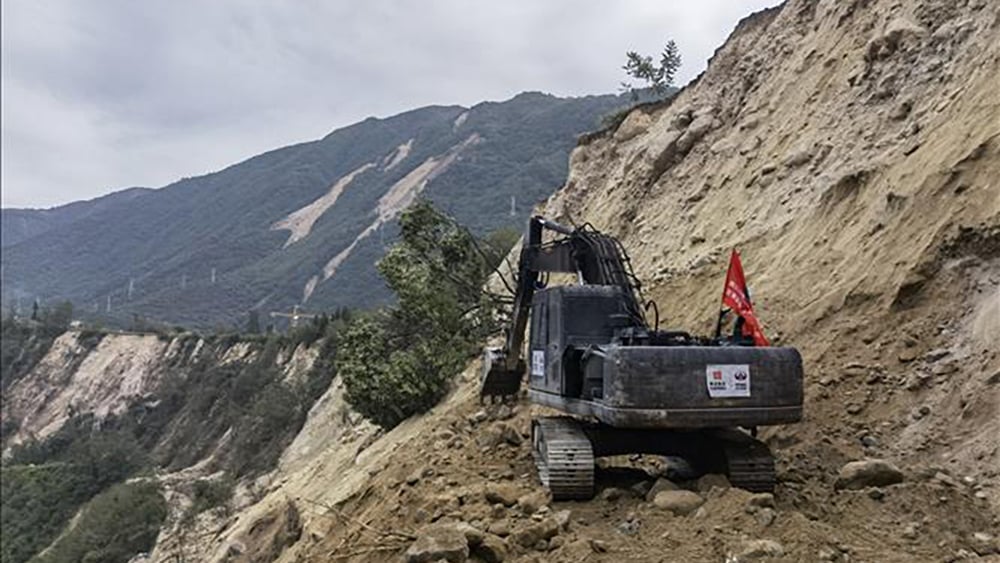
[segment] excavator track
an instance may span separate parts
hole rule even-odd
[[[595,467],[593,450],[590,441],[577,420],[566,417],[545,417],[532,420],[532,445],[533,455],[539,477],[543,485],[550,490],[554,500],[591,499],[594,493],[594,477]]]
[[[773,492],[776,484],[776,476],[774,458],[769,449],[764,443],[755,439],[744,443],[726,445],[724,449],[728,468],[727,472],[729,480],[732,486],[744,489],[753,492]]]

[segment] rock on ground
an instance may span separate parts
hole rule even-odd
[[[784,547],[778,542],[771,540],[753,540],[746,543],[734,560],[741,562],[748,561],[770,557],[781,557],[784,553]]]
[[[658,493],[653,500],[654,505],[658,508],[668,510],[676,515],[686,515],[696,510],[704,503],[704,499],[697,494],[690,491],[682,490],[666,490]]]
[[[506,559],[507,553],[507,543],[501,538],[491,534],[486,534],[478,545],[473,548],[472,553],[476,558],[480,559],[486,563],[500,563]]]
[[[560,528],[559,524],[553,517],[549,517],[537,522],[532,522],[514,532],[511,536],[516,543],[524,547],[530,548],[536,545],[540,542],[551,538],[558,535]]]
[[[668,479],[659,477],[646,494],[646,500],[652,503],[657,494],[663,491],[672,490],[678,490],[680,487]]]
[[[520,497],[518,490],[513,485],[501,484],[490,484],[485,491],[485,497],[488,502],[496,504],[501,504],[509,507],[515,505]]]
[[[834,488],[840,490],[844,489],[855,490],[870,487],[880,487],[899,483],[904,480],[903,473],[889,462],[879,459],[869,459],[865,460],[849,462],[840,469]]]
[[[467,537],[464,531],[455,526],[441,525],[432,525],[421,532],[416,540],[407,550],[405,555],[407,563],[429,563],[443,560],[453,563],[463,563],[468,559],[470,552]]]
[[[524,514],[529,515],[533,514],[548,504],[549,500],[547,493],[543,490],[542,491],[538,491],[521,496],[517,501],[517,506]]]

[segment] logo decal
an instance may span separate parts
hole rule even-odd
[[[707,365],[706,370],[706,387],[711,398],[734,398],[751,396],[751,382],[749,365]]]

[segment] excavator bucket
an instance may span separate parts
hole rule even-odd
[[[480,400],[500,398],[501,400],[511,397],[516,396],[519,391],[523,375],[525,371],[525,365],[523,361],[519,361],[517,367],[512,370],[507,368],[506,355],[502,349],[486,349],[484,353],[480,393]]]

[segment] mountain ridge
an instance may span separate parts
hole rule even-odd
[[[564,179],[569,151],[577,135],[597,127],[599,117],[625,104],[621,97],[612,95],[562,98],[531,91],[501,102],[484,102],[468,108],[455,105],[426,106],[385,118],[371,118],[334,130],[322,138],[275,149],[201,176],[184,178],[165,187],[144,192],[141,201],[98,210],[63,224],[56,224],[4,247],[4,303],[70,299],[81,314],[125,324],[135,315],[166,322],[200,327],[239,324],[249,309],[286,310],[298,304],[315,310],[373,306],[390,297],[372,266],[395,233],[393,220],[399,205],[375,210],[381,198],[395,185],[406,202],[419,195],[433,200],[479,234],[520,223],[535,202],[547,197]],[[287,230],[274,228],[297,213],[308,215],[309,228],[292,241]],[[511,197],[520,203],[514,215],[510,216]],[[338,182],[345,182],[336,197],[331,194]],[[463,145],[474,134],[479,141]],[[342,253],[335,267],[327,267]]]

